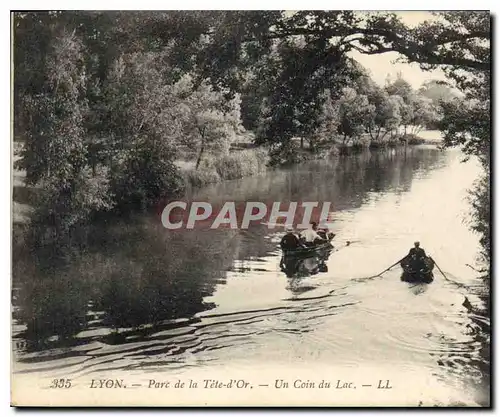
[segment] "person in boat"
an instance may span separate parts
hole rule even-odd
[[[284,250],[292,250],[297,249],[304,246],[297,235],[295,234],[294,230],[290,227],[289,226],[286,230],[286,234],[282,237],[280,244],[281,248]]]
[[[425,260],[427,256],[424,249],[420,247],[420,242],[416,241],[413,248],[411,248],[407,256],[408,262],[412,269],[417,271],[420,270],[423,265],[425,265]]]
[[[424,249],[420,247],[420,242],[416,241],[415,243],[414,241],[414,247],[410,249],[408,255],[410,258],[421,259],[423,259],[422,260],[426,258],[426,254]]]
[[[329,232],[327,228],[322,228],[324,229],[318,229],[317,232],[320,237],[326,240],[332,240],[336,235],[335,233]]]
[[[320,236],[317,231],[318,227],[317,223],[316,222],[312,222],[310,228],[306,229],[301,232],[300,237],[303,243],[307,246],[313,246],[317,244],[323,243],[328,241],[325,234],[325,237]]]

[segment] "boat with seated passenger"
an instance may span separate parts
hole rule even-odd
[[[331,251],[334,247],[331,242],[336,234],[330,233],[322,235],[328,240],[312,245],[308,245],[300,244],[302,245],[292,249],[288,248],[282,248],[283,254],[286,257],[307,257],[312,256],[318,253],[323,253]]]
[[[435,265],[435,263],[432,258],[427,256],[423,260],[417,261],[412,262],[408,256],[399,263],[403,269],[403,273],[401,277],[402,281],[413,283],[431,283],[434,277],[432,272]]]

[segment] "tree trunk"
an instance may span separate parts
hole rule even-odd
[[[203,154],[205,150],[205,127],[201,128],[202,127],[198,127],[198,129],[201,139],[201,146],[200,150],[195,167],[195,170],[198,170],[198,168],[201,162]]]
[[[202,141],[201,149],[200,150],[197,160],[196,164],[195,169],[198,170],[200,164],[205,148],[205,143],[206,142]]]
[[[311,152],[314,152],[315,151],[315,147],[314,140],[313,138],[309,138],[309,148]]]
[[[368,133],[369,133],[372,140],[375,140],[372,134],[372,132],[371,127],[368,127]]]
[[[303,149],[304,149],[304,139],[301,135],[300,142],[300,148]]]

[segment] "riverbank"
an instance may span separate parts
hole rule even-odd
[[[265,172],[268,168],[269,160],[268,150],[263,147],[235,148],[229,153],[218,158],[212,156],[204,160],[197,169],[194,160],[178,160],[174,163],[180,171],[184,179],[186,188],[198,188],[210,184],[230,180],[239,179]]]
[[[234,180],[261,174],[275,166],[293,165],[316,159],[334,158],[342,154],[343,155],[378,149],[403,147],[407,145],[439,145],[443,142],[440,131],[423,131],[417,135],[407,135],[407,141],[382,141],[378,143],[369,140],[369,135],[365,135],[357,140],[346,144],[336,142],[332,144],[319,146],[312,150],[309,144],[302,147],[300,138],[294,138],[291,142],[291,147],[284,152],[273,154],[267,147],[255,145],[251,142],[242,140],[233,143],[228,154],[218,157],[211,155],[202,160],[197,169],[195,159],[186,157],[178,159],[173,163],[179,170],[184,182],[185,190],[191,190],[225,181]],[[24,179],[26,175],[25,171],[13,169],[12,180],[13,191],[12,212],[13,224],[26,224],[35,206],[38,192],[35,187],[26,186]],[[14,142],[13,149],[13,162],[19,159],[22,146],[21,142]]]

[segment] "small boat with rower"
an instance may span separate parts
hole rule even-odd
[[[406,282],[413,283],[430,283],[434,280],[433,271],[435,264],[434,260],[430,257],[426,256],[426,257],[419,260],[412,259],[407,255],[400,263],[403,270],[401,280]]]
[[[285,256],[304,257],[311,256],[317,253],[331,251],[334,247],[330,241],[322,243],[311,246],[299,247],[295,249],[282,249],[284,257]]]
[[[322,235],[320,231],[320,236],[325,237],[325,240],[311,245],[304,244],[302,243],[297,246],[292,248],[288,247],[286,248],[282,246],[281,248],[283,253],[283,256],[288,257],[308,257],[313,256],[317,254],[321,254],[330,252],[334,247],[331,242],[336,234],[330,233],[327,234],[325,233]]]

